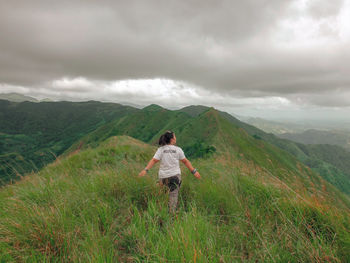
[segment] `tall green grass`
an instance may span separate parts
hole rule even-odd
[[[112,137],[95,149],[88,149],[59,161],[13,185],[7,186],[0,191],[0,262],[328,262],[350,262],[350,230],[349,212],[335,207],[325,211],[322,206],[313,206],[299,198],[291,191],[260,182],[259,174],[243,175],[238,167],[234,168],[230,162],[216,162],[217,155],[204,159],[193,160],[193,165],[198,168],[202,176],[202,180],[197,180],[183,168],[183,181],[180,192],[178,212],[175,216],[168,213],[168,190],[156,185],[158,166],[154,167],[146,177],[138,178],[137,175],[154,153],[155,148],[126,136]]]

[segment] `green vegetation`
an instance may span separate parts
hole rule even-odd
[[[91,147],[96,147],[102,142],[111,136],[128,135],[155,146],[161,134],[167,130],[173,130],[177,135],[180,147],[184,148],[187,158],[207,158],[217,151],[213,143],[213,135],[219,132],[216,118],[207,118],[206,112],[214,111],[213,108],[201,106],[191,106],[175,111],[168,110],[153,104],[148,106],[141,110],[112,103],[103,103],[91,101],[79,103],[67,102],[45,103],[17,103],[0,100],[0,154],[0,182],[6,183],[14,179],[18,179],[25,174],[37,171],[60,156],[64,156],[74,151]],[[292,154],[301,162],[309,166],[326,180],[345,193],[350,194],[350,153],[336,146],[332,147],[324,145],[303,145],[276,137],[272,134],[268,134],[248,124],[241,122],[227,113],[218,111],[219,115],[230,122],[234,126],[228,126],[226,133],[239,129],[251,136],[249,144],[243,143],[242,148],[248,148],[255,144],[268,145],[256,156],[251,156],[252,160],[258,161],[271,146],[263,142],[267,142],[283,150],[273,155],[272,159],[286,160],[280,157],[286,152]],[[288,163],[289,167],[296,167],[294,163]],[[226,142],[221,142],[224,146]],[[275,148],[271,151],[276,152]]]
[[[133,112],[138,110],[130,107],[112,103],[104,103],[92,101],[84,102],[41,102],[39,103],[27,102],[16,103],[0,99],[0,185],[19,178],[25,174],[33,171],[35,172],[54,160],[75,142],[85,135],[91,132],[102,125]]]
[[[343,192],[350,195],[350,153],[338,146],[330,145],[305,145],[277,137],[271,133],[267,133],[251,125],[240,121],[231,115],[225,112],[218,111],[221,116],[229,121],[236,126],[242,128],[250,135],[257,139],[263,140],[293,155],[300,161],[311,168],[318,173],[326,180],[335,186]],[[180,110],[192,115],[192,116],[196,116],[208,110],[208,107],[198,106],[191,106]]]
[[[186,156],[190,158],[202,158],[210,156],[212,154],[216,151],[216,148],[213,146],[206,145],[205,143],[200,141],[196,141],[194,144],[187,146],[183,148],[184,152],[186,152]]]
[[[185,113],[167,110],[155,105],[150,105],[142,110],[102,126],[96,130],[88,134],[79,141],[72,145],[64,154],[65,155],[73,151],[81,145],[84,148],[98,146],[100,142],[112,136],[121,135],[128,135],[153,145],[157,145],[159,137],[167,130],[172,130],[175,132],[179,142],[179,146],[183,148],[187,157],[192,158],[206,157],[211,155],[216,150],[214,146],[210,145],[211,138],[217,132],[215,119],[210,120],[206,117],[204,112],[201,116],[196,117],[192,117]]]
[[[350,239],[349,200],[326,182],[301,165],[292,170],[285,165],[296,162],[287,154],[280,157],[283,162],[273,159],[274,148],[269,148],[264,156],[260,156],[260,151],[268,145],[251,137],[238,128],[227,133],[232,124],[222,119],[211,110],[201,117],[209,122],[216,120],[217,133],[211,139],[218,151],[206,159],[197,158],[191,162],[199,169],[203,179],[199,180],[190,175],[186,168],[182,167],[183,181],[177,217],[168,214],[166,189],[158,187],[155,183],[158,169],[157,164],[146,177],[138,179],[137,175],[154,153],[157,148],[127,136],[111,137],[98,146],[72,153],[47,166],[38,173],[26,177],[18,183],[4,187],[0,192],[0,262],[7,262],[299,262],[350,262]],[[243,145],[252,145],[249,151]],[[286,181],[282,180],[284,174],[288,174]],[[310,184],[302,184],[304,179]]]

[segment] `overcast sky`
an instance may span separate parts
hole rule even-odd
[[[350,0],[247,0],[243,1],[227,0],[198,0],[176,1],[162,0],[134,1],[71,1],[36,1],[32,0],[14,1],[0,0],[0,92],[18,92],[38,98],[64,99],[73,101],[94,99],[103,101],[126,102],[141,105],[154,103],[170,108],[201,104],[238,114],[274,118],[333,118],[348,119],[350,112]]]

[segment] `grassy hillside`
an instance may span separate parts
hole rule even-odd
[[[96,147],[102,141],[112,136],[121,135],[128,135],[153,145],[157,144],[159,138],[164,131],[169,130],[173,130],[179,139],[181,147],[184,147],[189,157],[196,155],[197,152],[191,154],[190,149],[193,145],[204,142],[209,140],[211,135],[215,133],[215,125],[210,125],[207,121],[196,117],[192,117],[188,114],[181,112],[173,111],[162,108],[156,105],[151,105],[144,109],[102,126],[94,131],[88,134],[71,146],[64,154],[68,154],[78,148]]]
[[[182,166],[183,181],[180,197],[178,217],[169,216],[167,209],[167,192],[156,185],[158,163],[145,178],[138,178],[137,174],[154,154],[156,147],[127,136],[113,136],[93,147],[78,149],[44,168],[39,173],[28,176],[18,183],[4,187],[0,192],[0,252],[2,261],[91,262],[285,262],[350,262],[350,204],[348,198],[289,154],[248,134],[241,128],[221,117],[216,111],[211,109],[190,122],[196,127],[205,123],[207,128],[194,130],[187,126],[177,133],[178,143],[188,133],[198,137],[208,135],[208,141],[216,148],[216,152],[206,157],[191,160],[202,176],[202,180],[196,179]]]
[[[102,125],[137,110],[131,107],[110,103],[104,103],[92,101],[84,102],[41,102],[39,103],[27,102],[16,103],[0,99],[0,185],[13,179],[17,179],[29,172],[33,171],[37,171],[48,163],[54,160],[78,139]]]
[[[300,161],[311,168],[322,176],[326,180],[348,195],[350,195],[350,172],[349,167],[350,161],[350,157],[349,153],[340,147],[328,145],[305,145],[288,140],[280,138],[271,133],[267,133],[251,125],[240,121],[228,113],[219,111],[220,116],[228,120],[233,124],[244,129],[247,133],[257,139],[263,140],[293,155]],[[191,106],[180,110],[180,112],[183,110],[192,116],[196,116],[208,110],[208,107],[204,108],[201,106]]]

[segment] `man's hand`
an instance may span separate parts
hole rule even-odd
[[[142,170],[139,174],[138,176],[141,177],[145,176],[147,172],[144,170]]]
[[[193,175],[198,179],[202,178],[201,177],[198,171]]]

